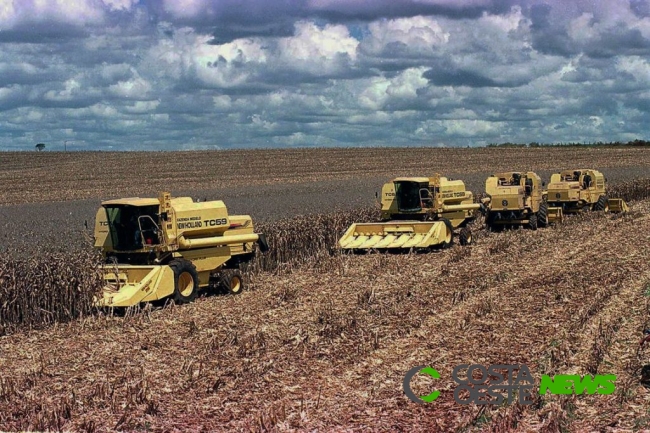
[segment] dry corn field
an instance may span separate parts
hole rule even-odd
[[[639,381],[643,367],[650,364],[650,348],[638,350],[643,329],[650,327],[650,152],[642,149],[419,149],[420,156],[411,159],[403,148],[394,161],[387,150],[293,150],[284,155],[276,151],[214,153],[199,162],[195,177],[182,169],[192,160],[190,153],[152,155],[147,163],[146,154],[107,155],[120,176],[111,180],[101,154],[59,154],[59,161],[44,153],[0,155],[0,177],[16,186],[2,192],[0,235],[0,431],[8,431],[298,431],[461,431],[524,432],[641,431],[650,429],[650,390]],[[91,297],[101,288],[97,258],[83,236],[83,220],[91,226],[99,199],[148,193],[151,187],[192,194],[193,190],[239,199],[243,214],[249,199],[263,216],[252,212],[259,230],[267,234],[271,250],[248,267],[249,287],[239,296],[203,296],[191,305],[155,307],[127,311],[125,316],[109,316],[91,309]],[[626,215],[587,213],[550,228],[489,233],[476,221],[474,245],[424,254],[340,254],[334,244],[350,223],[375,220],[379,213],[371,205],[374,194],[390,176],[454,172],[480,196],[485,173],[518,167],[546,174],[556,167],[555,161],[577,161],[576,166],[601,168],[611,181],[610,196],[628,199],[632,210]],[[454,403],[451,371],[457,364],[517,364],[526,363],[538,385],[541,374],[617,374],[616,391],[611,395],[536,395],[534,405],[465,406]],[[401,387],[405,372],[417,365],[431,365],[443,376],[434,382],[420,376],[412,384],[417,395],[428,393],[433,385],[442,393],[434,403],[419,405],[408,400]],[[281,210],[300,208],[291,191],[305,191],[298,199],[312,198],[302,216]],[[356,206],[337,208],[337,200],[347,195]],[[260,195],[247,195],[248,188],[262,187]],[[209,161],[226,171],[212,173]],[[63,167],[45,174],[51,164]],[[11,165],[27,174],[11,173]],[[373,194],[365,202],[360,192]],[[66,203],[49,203],[58,197]]]

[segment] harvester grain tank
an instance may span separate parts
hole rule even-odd
[[[523,226],[535,230],[539,227],[545,227],[551,223],[562,221],[563,216],[561,207],[549,207],[544,198],[543,188],[545,184],[537,173],[530,172],[504,172],[491,175],[486,181],[487,210],[486,217],[486,226],[492,230],[498,230],[508,226]]]
[[[577,213],[583,211],[627,212],[629,208],[626,202],[619,198],[608,198],[605,177],[600,171],[592,169],[575,169],[567,170],[552,174],[547,193],[547,200],[550,206],[561,207],[564,213]]]
[[[97,306],[124,307],[170,297],[180,303],[192,302],[201,288],[207,287],[212,283],[233,294],[241,293],[244,281],[239,266],[251,260],[258,250],[265,251],[269,248],[263,234],[255,233],[251,217],[247,215],[229,215],[223,200],[195,202],[189,197],[172,197],[170,193],[164,192],[157,198],[128,198],[104,201],[97,212],[95,226],[95,247],[100,250],[105,260],[103,271],[106,284],[102,298],[94,300]]]
[[[384,184],[381,193],[381,222],[373,223],[356,223],[350,226],[338,242],[342,249],[357,250],[425,249],[433,247],[448,247],[453,244],[454,230],[460,229],[458,235],[461,245],[468,245],[472,243],[472,234],[468,225],[476,216],[476,211],[484,209],[482,203],[474,203],[473,194],[465,189],[464,181],[448,179],[437,174],[433,177],[398,177]]]

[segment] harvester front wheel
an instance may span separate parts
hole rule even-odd
[[[190,261],[182,259],[174,259],[169,265],[174,273],[174,282],[175,286],[173,296],[174,300],[179,303],[187,303],[191,302],[196,298],[199,286],[199,277],[195,266]]]
[[[530,228],[532,230],[537,230],[538,226],[538,220],[537,215],[533,214],[529,216],[528,228]]]
[[[224,269],[220,274],[219,278],[221,288],[230,294],[234,295],[238,295],[243,291],[244,287],[243,277],[241,271],[237,269]]]
[[[545,202],[540,205],[538,213],[538,226],[543,228],[548,226],[548,206],[546,202]]]
[[[471,230],[470,231],[469,227],[464,227],[461,231],[459,237],[460,244],[463,246],[471,245],[473,241]]]
[[[600,196],[594,208],[595,211],[601,211],[608,212],[609,210],[608,201],[608,197],[605,195],[601,195],[603,196]]]
[[[445,225],[446,230],[445,237],[441,246],[444,249],[450,248],[453,244],[453,226],[450,221],[446,218],[442,217],[439,221],[442,221]]]

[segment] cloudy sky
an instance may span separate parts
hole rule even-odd
[[[650,0],[132,0],[0,0],[0,150],[31,149],[40,141],[50,149],[126,150],[322,146],[406,145],[475,146],[504,142],[626,141],[646,138],[650,119]]]

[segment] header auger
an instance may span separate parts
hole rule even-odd
[[[468,245],[472,243],[472,234],[467,224],[476,218],[476,211],[485,209],[481,203],[474,203],[472,192],[466,190],[463,181],[448,179],[437,174],[433,177],[398,177],[383,185],[381,196],[381,223],[357,223],[352,225],[339,240],[340,247],[347,250],[358,250],[427,249],[433,247],[447,248],[453,244],[454,230],[460,229],[459,238],[461,245]]]
[[[169,297],[180,303],[191,302],[201,289],[215,283],[228,293],[239,294],[243,288],[243,277],[238,266],[253,259],[258,247],[264,253],[268,248],[264,235],[254,232],[252,218],[247,215],[229,215],[225,204],[221,201],[209,201],[196,203],[189,197],[172,198],[170,193],[164,192],[157,198],[132,198],[104,201],[97,212],[95,226],[95,247],[100,250],[106,262],[103,269],[106,286],[102,298],[95,301],[99,307],[125,307]]]

